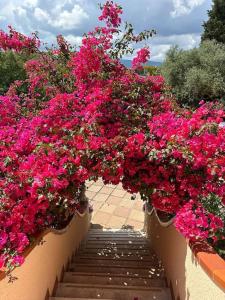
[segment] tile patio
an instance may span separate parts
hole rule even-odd
[[[87,189],[86,194],[92,204],[94,209],[92,217],[92,223],[97,224],[103,227],[108,228],[114,228],[118,229],[123,228],[131,228],[137,230],[142,230],[144,226],[144,214],[142,210],[143,203],[138,195],[135,200],[131,200],[131,195],[122,188],[121,184],[116,186],[111,185],[104,185],[102,181],[98,179],[97,183],[92,181],[87,183]]]

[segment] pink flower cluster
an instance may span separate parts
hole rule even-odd
[[[84,37],[80,49],[73,53],[61,35],[58,39],[59,49],[43,53],[36,51],[35,59],[28,60],[25,65],[28,79],[14,82],[5,96],[0,97],[1,110],[0,117],[0,267],[12,268],[23,263],[22,253],[37,233],[49,227],[57,227],[68,220],[79,206],[79,199],[82,188],[86,180],[101,177],[105,183],[121,184],[130,194],[140,192],[142,197],[158,209],[176,215],[176,227],[187,237],[213,238],[223,233],[224,221],[221,215],[225,202],[225,129],[218,126],[225,116],[225,112],[217,102],[212,105],[204,104],[195,111],[181,108],[164,93],[164,79],[160,76],[141,76],[135,71],[149,58],[149,50],[145,48],[139,51],[133,62],[133,69],[128,69],[120,63],[119,59],[111,56],[110,52],[120,21],[121,7],[108,0],[103,8],[101,20],[107,20],[107,27],[99,27]]]
[[[207,212],[202,206],[192,200],[191,200],[181,208],[177,214],[175,221],[175,225],[182,234],[187,238],[191,240],[202,239],[206,239],[212,237],[216,242],[217,238],[214,233],[219,229],[223,228],[224,224],[220,218],[212,214]]]
[[[142,66],[144,64],[149,60],[150,56],[150,52],[148,48],[144,48],[140,49],[137,53],[137,55],[132,61],[132,68],[135,69],[140,69]]]
[[[107,1],[103,7],[102,10],[102,14],[99,18],[100,21],[106,21],[107,27],[113,27],[113,28],[117,27],[121,24],[121,20],[120,16],[123,12],[121,7],[117,4],[112,1]]]
[[[5,33],[5,32],[1,30],[0,33],[0,49],[5,50],[3,51],[10,50],[14,50],[18,52],[25,50],[30,52],[34,52],[36,49],[40,47],[40,41],[34,33],[32,37],[28,37],[16,31],[10,26],[9,27],[9,33]]]

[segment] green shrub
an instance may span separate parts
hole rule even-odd
[[[27,59],[27,57],[23,54],[18,54],[11,51],[3,52],[0,51],[0,94],[4,94],[8,89],[11,83],[15,81],[16,80],[24,80],[26,77],[26,73],[24,67],[24,63]]]
[[[216,99],[225,100],[225,45],[212,41],[204,41],[199,48],[195,48],[191,50],[181,50],[176,46],[171,48],[168,52],[164,63],[161,68],[162,75],[165,77],[167,83],[172,89],[181,104],[186,105],[197,106],[200,100],[213,101]]]
[[[159,73],[159,68],[156,66],[144,66],[144,74],[148,75],[152,75],[152,76],[160,74]]]

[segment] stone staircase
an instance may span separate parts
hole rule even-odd
[[[170,290],[166,285],[164,271],[157,257],[150,247],[147,239],[141,232],[130,230],[113,230],[91,229],[87,236],[63,277],[63,281],[58,284],[55,296],[50,298],[52,300],[88,300],[92,299],[111,300],[171,300]]]

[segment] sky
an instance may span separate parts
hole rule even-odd
[[[172,45],[177,45],[184,49],[190,49],[199,45],[203,21],[207,19],[207,10],[212,6],[212,0],[118,0],[116,2],[122,5],[124,11],[123,20],[132,23],[137,33],[145,29],[156,29],[157,35],[149,40],[148,44],[151,50],[151,61],[163,61],[166,53]],[[41,39],[45,42],[54,43],[56,34],[63,34],[70,43],[78,45],[81,41],[83,34],[89,31],[98,24],[97,18],[99,14],[98,2],[104,3],[104,1],[98,0],[1,0],[0,21],[0,29],[6,30],[8,25],[12,25],[17,30],[25,34],[38,31]]]

